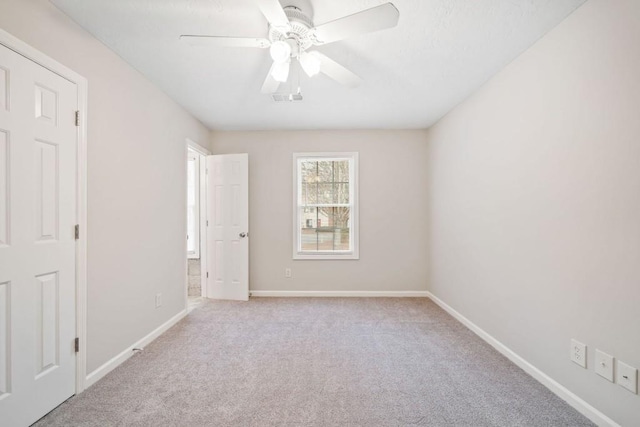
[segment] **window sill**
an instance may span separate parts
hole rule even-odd
[[[351,252],[341,254],[329,253],[295,253],[293,256],[293,260],[315,260],[319,261],[324,260],[359,260],[359,254]]]

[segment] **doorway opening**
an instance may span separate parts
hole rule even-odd
[[[186,161],[187,165],[187,267],[186,289],[188,303],[186,308],[190,311],[198,306],[206,296],[206,281],[207,277],[206,258],[206,159],[207,151],[188,140]]]
[[[186,238],[185,252],[187,269],[185,292],[186,309],[190,311],[202,303],[205,298],[247,301],[249,296],[249,239],[248,154],[211,155],[208,150],[187,139],[187,146],[185,151],[186,173]]]

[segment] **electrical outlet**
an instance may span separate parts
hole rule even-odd
[[[616,382],[621,386],[625,388],[635,394],[637,394],[637,369],[618,360],[617,365],[617,375]]]
[[[285,278],[291,278],[292,276],[292,272],[291,268],[286,268],[285,271]]]
[[[571,348],[570,359],[575,363],[584,368],[588,367],[587,366],[586,355],[587,355],[586,350],[586,345],[572,338],[571,343]]]
[[[612,356],[601,351],[596,349],[594,362],[595,366],[595,372],[599,375],[608,380],[612,382],[614,381],[614,371],[613,358]]]
[[[158,308],[162,306],[162,295],[161,293],[157,293],[155,298],[156,308]]]

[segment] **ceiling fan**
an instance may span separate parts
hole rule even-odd
[[[386,3],[315,27],[310,16],[298,7],[292,5],[283,7],[278,0],[254,0],[269,23],[268,30],[268,38],[255,38],[203,35],[181,35],[180,39],[194,46],[244,47],[269,49],[273,64],[262,87],[261,93],[268,94],[275,93],[281,84],[288,80],[292,61],[298,61],[305,73],[311,77],[321,73],[348,87],[357,87],[361,81],[360,77],[333,60],[316,50],[309,50],[310,48],[342,40],[349,37],[397,26],[400,11],[391,3]]]

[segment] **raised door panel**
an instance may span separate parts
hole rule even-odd
[[[241,211],[240,200],[241,190],[240,185],[233,185],[231,188],[231,218],[230,225],[234,227],[239,227],[241,223]]]
[[[48,373],[57,367],[59,363],[59,295],[58,272],[36,276],[36,303],[35,310],[37,318],[36,325],[36,339],[37,343],[36,360],[36,378],[40,378]]]
[[[10,244],[9,225],[10,218],[9,181],[9,135],[7,131],[0,129],[0,248]]]
[[[58,146],[49,142],[39,141],[35,141],[35,148],[36,200],[36,241],[49,241],[56,240],[58,235],[58,211],[59,203],[58,180],[59,173],[58,150]]]
[[[38,121],[57,126],[58,122],[58,93],[55,91],[38,84],[35,84],[35,117]]]
[[[0,401],[11,392],[11,386],[10,382],[11,376],[11,367],[10,326],[10,311],[11,303],[10,282],[0,283]]]
[[[0,64],[0,111],[9,111],[10,107],[10,74],[9,70],[5,68]]]
[[[242,251],[241,242],[238,240],[231,242],[231,274],[230,281],[232,285],[237,286],[241,285],[242,279]]]
[[[215,227],[220,227],[224,226],[223,204],[224,192],[224,187],[220,185],[216,185],[214,188],[214,219],[213,219]]]
[[[220,285],[220,286],[224,284],[225,271],[224,270],[224,241],[220,240],[215,242],[213,254],[214,256],[214,278],[216,285]]]

